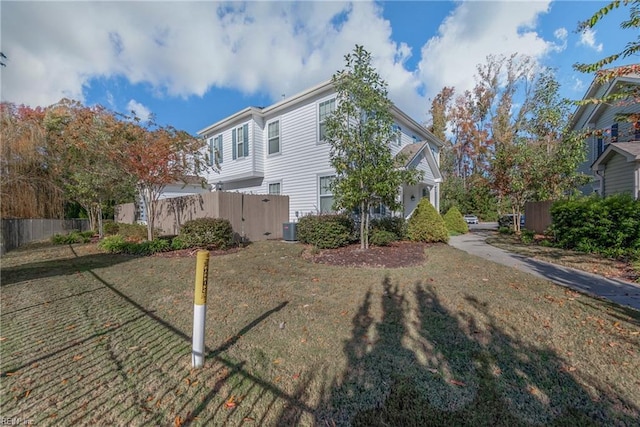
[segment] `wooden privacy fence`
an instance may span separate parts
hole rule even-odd
[[[525,205],[525,228],[541,234],[552,224],[552,220],[550,211],[553,201],[543,201],[541,202],[527,202]]]
[[[89,219],[69,219],[65,220],[53,219],[2,219],[2,223],[0,239],[0,254],[31,242],[40,241],[48,239],[55,234],[66,234],[74,230],[81,231],[85,231],[89,230]]]
[[[219,191],[165,199],[159,201],[154,225],[161,230],[161,235],[177,235],[185,222],[193,219],[207,217],[229,219],[235,233],[252,241],[283,238],[283,223],[289,222],[289,197],[272,195],[253,195]],[[116,222],[133,223],[135,219],[135,207],[133,203],[116,206]]]

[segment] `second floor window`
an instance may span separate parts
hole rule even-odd
[[[276,121],[268,124],[268,154],[280,153],[280,138],[279,125],[279,121]]]
[[[318,132],[318,141],[326,141],[326,120],[335,109],[335,98],[319,103],[318,110],[318,121],[319,125]]]
[[[232,143],[233,159],[243,157],[247,157],[249,154],[248,131],[248,125],[246,124],[242,126],[232,130]]]
[[[218,164],[221,164],[223,161],[223,144],[222,135],[219,135],[214,139],[215,159]]]

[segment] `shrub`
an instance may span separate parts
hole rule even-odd
[[[369,244],[376,246],[388,246],[394,241],[398,240],[396,234],[392,232],[384,230],[378,229],[373,230],[369,239]]]
[[[323,215],[310,215],[301,217],[297,225],[297,235],[299,241],[303,243],[312,244],[320,249],[335,248],[345,246],[351,242],[354,228],[353,220],[346,215],[325,214]]]
[[[65,244],[84,243],[88,243],[93,235],[93,232],[84,232],[72,231],[71,233],[65,234],[56,234],[51,237],[51,243],[59,245]]]
[[[443,217],[447,230],[451,233],[464,234],[468,233],[469,229],[467,224],[464,219],[461,213],[457,208],[458,207],[452,206],[446,213]]]
[[[115,235],[111,236],[108,236],[104,238],[98,243],[98,247],[103,250],[110,253],[121,253],[126,245],[127,243],[123,236],[119,235]]]
[[[521,242],[528,245],[529,244],[533,243],[535,235],[535,232],[531,230],[526,229],[522,229],[521,232],[520,238]]]
[[[115,222],[112,220],[105,220],[107,221],[103,221],[103,231],[106,236],[108,236],[118,234],[120,224]]]
[[[166,251],[170,249],[170,244],[168,240],[164,239],[156,239],[152,241],[147,241],[137,242],[127,241],[122,235],[114,235],[106,237],[98,243],[98,247],[110,253],[121,253],[133,255],[151,255],[158,252]]]
[[[602,198],[595,196],[557,202],[552,205],[551,212],[553,224],[552,230],[557,246],[585,252],[596,252],[610,257],[633,256],[634,252],[640,250],[640,200],[635,200],[629,195],[623,194]]]
[[[412,241],[431,242],[448,242],[449,237],[445,223],[442,217],[432,205],[427,198],[423,198],[419,203],[409,220],[407,230],[408,236]]]
[[[499,226],[498,231],[501,234],[513,234],[514,232],[513,228],[509,226]]]
[[[403,217],[383,217],[379,218],[375,218],[370,221],[370,227],[372,234],[377,230],[384,231],[392,233],[396,236],[396,240],[404,240],[407,235],[407,223]]]
[[[181,227],[176,245],[183,246],[180,248],[195,247],[201,247],[213,249],[226,249],[233,246],[233,230],[229,220],[221,218],[200,218],[188,221]]]
[[[147,239],[147,226],[140,224],[135,224],[117,223],[117,234],[121,235],[126,239],[140,242]],[[154,231],[154,236],[157,236],[158,230]]]

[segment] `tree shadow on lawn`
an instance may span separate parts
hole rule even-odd
[[[365,426],[412,425],[502,425],[506,426],[535,424],[568,425],[632,424],[638,421],[639,408],[624,398],[602,390],[592,378],[580,378],[588,384],[589,390],[568,372],[565,361],[550,348],[524,342],[500,327],[487,308],[489,303],[467,296],[466,300],[473,310],[453,312],[442,304],[434,287],[417,282],[412,292],[403,293],[386,277],[382,283],[383,293],[381,299],[382,317],[377,323],[372,312],[373,294],[369,291],[352,321],[352,338],[344,344],[343,350],[348,360],[348,367],[325,389],[323,402],[315,413],[317,425],[340,425],[349,424]],[[290,419],[292,410],[282,412],[281,420]]]

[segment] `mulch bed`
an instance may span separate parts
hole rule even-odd
[[[304,252],[303,257],[313,262],[331,265],[342,266],[361,267],[390,268],[409,267],[422,264],[425,260],[425,249],[429,246],[424,243],[402,241],[404,242],[395,242],[386,247],[379,247],[371,246],[368,250],[362,251],[359,244],[350,245],[342,248],[320,250],[316,252],[310,247]]]

